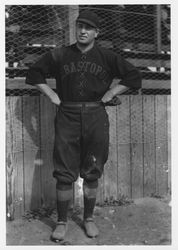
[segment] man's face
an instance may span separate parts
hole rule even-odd
[[[98,30],[95,28],[87,24],[79,22],[77,22],[76,25],[76,36],[77,42],[81,43],[79,44],[87,45],[93,42],[95,38],[96,38],[98,34]]]

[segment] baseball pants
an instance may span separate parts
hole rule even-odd
[[[101,176],[103,172],[104,165],[106,162],[108,157],[109,139],[109,125],[108,116],[104,107],[101,103],[98,105],[88,106],[86,102],[80,106],[65,105],[63,102],[59,107],[55,120],[55,136],[53,160],[54,160],[54,166],[53,177],[55,177],[59,183],[64,184],[70,184],[76,181],[79,176],[85,180],[90,182],[97,181]]]

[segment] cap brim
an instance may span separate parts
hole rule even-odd
[[[91,21],[87,19],[82,18],[78,18],[76,21],[78,22],[85,23],[95,28],[97,28],[96,24],[95,24]]]

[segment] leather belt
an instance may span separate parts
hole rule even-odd
[[[60,104],[64,107],[79,108],[84,108],[87,107],[85,108],[94,107],[104,106],[104,103],[100,101],[96,102],[63,102]]]

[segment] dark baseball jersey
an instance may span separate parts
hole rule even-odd
[[[53,156],[54,162],[54,167],[53,176],[61,183],[71,183],[75,181],[79,175],[86,180],[90,181],[95,181],[100,178],[103,172],[104,165],[108,157],[109,141],[109,120],[104,105],[100,102],[100,105],[92,108],[83,107],[83,103],[81,109],[73,107],[69,108],[65,107],[66,102],[91,102],[100,101],[107,90],[108,90],[112,82],[113,78],[117,78],[121,79],[121,84],[132,88],[141,88],[141,80],[140,75],[137,69],[119,55],[109,50],[94,45],[92,49],[85,53],[83,53],[77,48],[76,44],[63,48],[57,48],[41,57],[29,70],[26,80],[26,84],[37,84],[46,83],[46,79],[48,75],[54,76],[56,80],[56,87],[58,95],[62,102],[58,109],[55,121],[55,133],[54,152]]]
[[[30,69],[27,75],[26,83],[31,85],[45,83],[48,75],[53,76],[56,80],[56,89],[61,101],[69,101],[73,102],[78,101],[100,101],[103,96],[110,86],[114,78],[118,78],[121,79],[120,84],[124,85],[130,88],[135,88],[139,89],[141,86],[141,77],[139,71],[131,64],[113,51],[100,47],[95,44],[93,48],[85,53],[83,53],[77,48],[76,43],[67,47],[56,48],[42,56]]]

